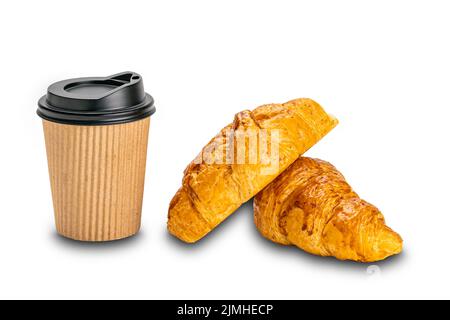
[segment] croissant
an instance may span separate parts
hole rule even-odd
[[[170,203],[168,217],[168,229],[171,234],[186,242],[196,242],[207,234],[230,215],[243,203],[250,199],[274,179],[300,156],[336,126],[337,120],[325,112],[319,104],[309,99],[298,99],[282,104],[270,104],[261,106],[252,111],[246,110],[236,114],[233,122],[226,127],[204,147],[202,151],[185,169],[181,188],[177,192]],[[257,143],[259,152],[255,152],[255,145],[250,143],[251,137],[244,138],[249,132],[252,136],[267,137]],[[266,146],[267,152],[260,152]],[[270,156],[261,156],[270,152]]]
[[[378,261],[402,252],[402,238],[385,224],[384,217],[376,207],[363,200],[355,193],[339,171],[329,163],[321,160],[301,157],[254,198],[254,218],[257,228],[264,237],[277,243],[285,245],[294,245],[312,254],[324,256],[333,256],[341,260],[352,260],[362,262],[371,262]]]

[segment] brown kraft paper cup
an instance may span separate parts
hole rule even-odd
[[[65,237],[82,241],[110,241],[129,237],[136,234],[140,229],[145,175],[150,116],[135,120],[131,117],[128,122],[124,121],[121,113],[121,123],[102,123],[101,119],[84,123],[78,119],[71,123],[65,119],[50,119],[44,115],[43,124],[57,233]]]
[[[45,138],[57,232],[65,237],[85,241],[105,241],[125,238],[136,234],[140,227],[145,174],[148,136],[150,117],[139,121],[123,124],[100,126],[79,126],[60,124],[43,120]]]

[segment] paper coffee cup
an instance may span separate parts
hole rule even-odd
[[[63,236],[80,241],[107,241],[125,238],[135,234],[140,230],[150,116],[156,111],[152,97],[144,92],[142,79],[137,73],[125,72],[108,77],[72,79],[58,82],[50,86],[46,95],[39,100],[38,114],[43,120],[44,132],[57,232]]]

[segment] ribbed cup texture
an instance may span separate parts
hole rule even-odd
[[[140,227],[149,128],[150,118],[142,120],[123,124],[100,126],[81,126],[60,124],[43,120],[56,226],[58,233],[66,237],[82,241],[106,241],[124,238],[131,236],[138,232]]]

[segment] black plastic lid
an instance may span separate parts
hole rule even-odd
[[[37,114],[42,118],[54,122],[78,125],[104,125],[130,122],[145,118],[151,115],[156,111],[153,98],[148,94],[144,90],[142,77],[138,74],[133,72],[124,72],[107,77],[95,77],[71,79],[57,82],[49,86],[47,94],[39,100]]]

